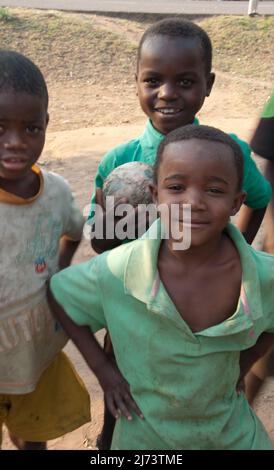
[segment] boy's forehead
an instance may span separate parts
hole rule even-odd
[[[178,141],[168,143],[164,149],[163,158],[166,163],[169,160],[177,161],[179,163],[185,161],[199,161],[199,164],[206,163],[206,165],[213,166],[221,161],[223,167],[227,169],[235,166],[233,150],[226,144],[221,142],[204,139],[193,138],[193,139],[180,140]]]
[[[20,108],[26,108],[30,110],[32,109],[36,111],[40,111],[42,113],[47,112],[47,106],[46,99],[36,94],[29,93],[25,91],[17,91],[13,89],[5,89],[0,91],[0,108],[3,112],[3,110],[8,110],[16,106],[20,106]]]
[[[177,55],[181,53],[184,54],[186,51],[195,55],[203,55],[203,51],[201,42],[199,38],[193,37],[175,37],[164,35],[157,35],[146,38],[140,51],[140,59],[141,61],[144,55],[154,56],[152,55],[163,55],[165,50],[168,50],[169,52]]]
[[[189,138],[184,138],[169,142],[165,148],[170,154],[179,152],[183,154],[190,154],[190,150],[192,154],[200,154],[221,155],[228,152],[233,156],[233,152],[229,145],[226,144],[226,143],[215,140],[211,140],[204,138],[191,137]]]

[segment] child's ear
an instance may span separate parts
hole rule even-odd
[[[154,184],[149,184],[149,188],[152,196],[153,202],[155,204],[157,204],[158,196],[157,186]]]
[[[241,191],[237,193],[235,197],[233,207],[232,207],[230,215],[232,216],[236,215],[236,214],[239,210],[244,202],[246,197],[246,192],[242,191]]]
[[[207,90],[206,95],[207,97],[210,96],[211,91],[215,81],[215,74],[213,73],[209,73],[208,77],[207,78]]]
[[[137,83],[138,79],[137,74],[136,72],[134,76],[135,76],[135,88],[136,96],[138,96],[138,87]]]

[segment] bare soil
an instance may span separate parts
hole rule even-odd
[[[92,182],[98,164],[104,153],[114,146],[141,133],[145,123],[145,118],[140,109],[135,95],[134,68],[137,42],[147,25],[160,17],[156,15],[88,15],[53,12],[26,11],[17,9],[9,10],[10,20],[1,18],[0,8],[0,33],[1,47],[13,48],[30,56],[42,69],[49,85],[50,103],[50,121],[45,149],[40,162],[45,169],[56,171],[66,177],[72,187],[79,205],[83,209],[89,202],[92,190]],[[269,18],[254,19],[231,17],[195,18],[211,35],[215,50],[214,68],[217,78],[212,95],[207,100],[199,115],[200,121],[236,133],[242,138],[248,140],[254,128],[259,112],[273,85],[273,71],[270,65],[270,48],[273,43],[273,20]],[[49,449],[95,449],[95,441],[102,422],[102,394],[96,380],[73,345],[69,343],[66,349],[84,380],[90,392],[92,421],[81,428],[49,443]],[[256,409],[274,441],[274,380],[269,380],[257,401]],[[76,255],[74,262],[83,261],[94,255],[88,242],[84,240]],[[5,430],[3,449],[13,449]]]

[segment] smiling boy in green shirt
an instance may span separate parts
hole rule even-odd
[[[179,127],[190,124],[200,124],[196,116],[202,107],[205,99],[209,97],[215,80],[215,74],[211,72],[212,62],[212,45],[209,37],[205,31],[197,25],[189,21],[176,18],[170,18],[158,22],[149,27],[142,36],[138,49],[136,76],[136,88],[141,108],[149,119],[143,134],[135,139],[124,143],[110,150],[103,158],[100,163],[95,177],[91,208],[90,218],[94,217],[94,202],[101,203],[102,199],[100,191],[105,180],[112,170],[125,163],[132,161],[139,161],[154,165],[158,146],[167,133]],[[246,199],[237,223],[248,242],[252,242],[259,228],[265,212],[266,207],[271,198],[271,186],[258,169],[251,156],[250,148],[247,143],[239,139],[234,133],[230,135],[240,145],[244,156],[244,166],[243,189],[246,193]],[[91,241],[94,250],[99,253],[117,245],[117,240],[101,240],[95,237]]]

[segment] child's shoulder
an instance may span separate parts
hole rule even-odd
[[[229,133],[229,136],[235,140],[241,148],[244,155],[244,157],[249,156],[251,152],[251,150],[249,144],[245,141],[239,138],[236,134],[232,133]]]
[[[125,141],[123,143],[119,144],[113,148],[110,152],[112,151],[118,154],[127,152],[133,148],[137,147],[139,145],[140,141],[140,137],[136,137],[136,138]]]
[[[226,228],[226,231],[236,247],[241,259],[241,262],[246,273],[251,279],[253,274],[256,276],[258,275],[260,281],[270,281],[273,286],[274,278],[274,254],[270,254],[256,249],[247,243],[239,229],[233,224],[229,223]]]
[[[72,193],[68,182],[64,177],[57,173],[50,171],[41,170],[41,172],[43,176],[45,184],[49,189],[53,189],[58,192],[68,193]]]
[[[250,246],[249,248],[257,267],[259,276],[260,279],[269,283],[273,286],[274,280],[274,254],[270,254],[259,250],[257,250]]]
[[[135,159],[134,157],[137,151],[140,146],[140,139],[139,137],[126,141],[116,146],[111,149],[106,153],[100,163],[105,163],[109,161],[113,162],[115,159],[116,166],[119,166],[123,164],[131,161]]]
[[[103,275],[103,276],[107,273],[113,275],[123,281],[127,266],[132,254],[137,250],[140,243],[142,243],[141,239],[137,239],[139,240],[134,240],[128,243],[123,244],[113,249],[106,251],[100,255],[95,257],[92,261],[96,266],[98,270],[98,274]]]

